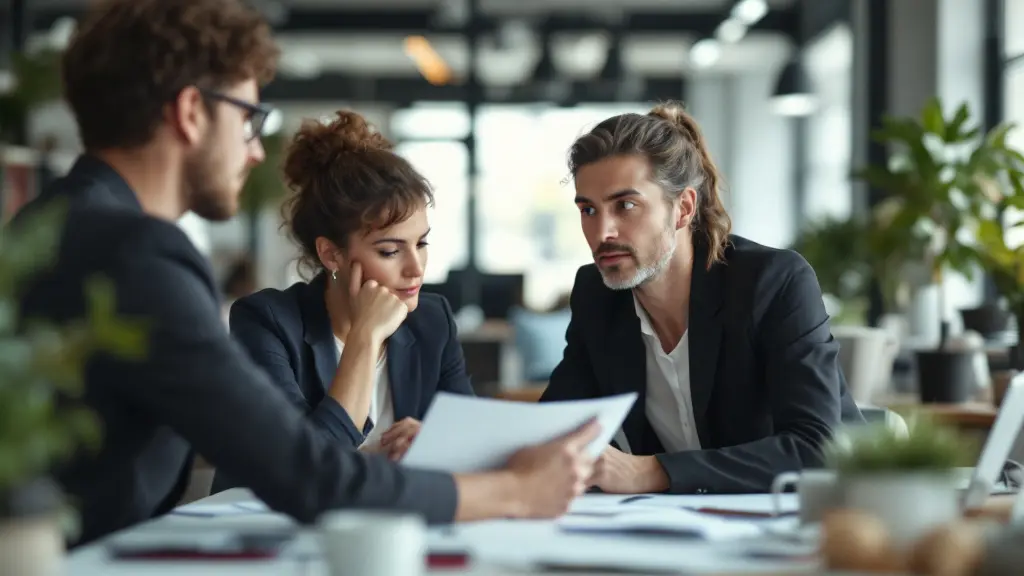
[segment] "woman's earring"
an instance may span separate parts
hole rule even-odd
[[[337,270],[333,270],[332,269],[331,274],[332,281],[337,281]]]

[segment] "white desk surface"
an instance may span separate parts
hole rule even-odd
[[[474,576],[503,576],[515,574],[556,574],[536,571],[533,566],[546,560],[593,562],[610,561],[639,570],[635,574],[643,574],[645,565],[670,563],[682,574],[821,574],[816,564],[802,560],[757,557],[752,551],[785,543],[758,541],[714,542],[685,538],[588,534],[572,534],[561,531],[553,521],[520,521],[500,520],[432,529],[428,540],[431,550],[468,549],[474,557],[470,568],[448,572]],[[207,562],[193,561],[154,562],[112,560],[103,545],[111,539],[186,531],[190,534],[220,533],[241,527],[258,528],[288,527],[292,521],[283,515],[263,513],[217,517],[199,517],[170,514],[77,550],[68,557],[65,575],[70,576],[158,576],[200,573],[215,576],[261,576],[265,575],[328,576],[327,568],[319,559],[317,540],[313,530],[302,530],[296,540],[276,560]],[[235,489],[200,500],[202,504],[227,503],[254,499],[248,491]],[[586,495],[577,502],[581,507],[600,503],[601,495]],[[708,506],[721,505],[707,499]]]

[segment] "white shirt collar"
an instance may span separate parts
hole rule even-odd
[[[655,334],[651,325],[649,316],[637,298],[635,291],[631,291],[635,307],[636,314],[640,322],[641,332],[654,337]]]

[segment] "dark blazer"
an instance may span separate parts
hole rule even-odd
[[[31,204],[15,219],[15,226],[39,206],[58,198],[70,204],[56,265],[28,288],[21,306],[22,318],[42,317],[61,322],[85,316],[83,288],[87,278],[97,274],[113,282],[118,314],[144,320],[148,327],[148,356],[142,361],[126,361],[99,354],[90,361],[85,376],[85,404],[101,418],[105,435],[97,453],[83,453],[54,474],[79,505],[82,522],[80,545],[170,510],[183,494],[195,450],[215,466],[247,484],[266,504],[303,522],[313,521],[322,510],[339,507],[391,508],[418,512],[431,522],[451,522],[458,498],[451,475],[400,468],[383,457],[367,456],[342,447],[313,426],[229,335],[222,321],[218,292],[209,265],[178,225],[146,215],[128,184],[107,164],[87,156],[78,160],[71,172]]]
[[[344,409],[326,393],[337,371],[339,357],[324,298],[326,275],[321,273],[309,283],[299,282],[284,290],[265,289],[236,301],[230,311],[230,331],[281,390],[291,403],[307,414],[311,421],[341,445],[351,449],[357,448],[371,430],[371,423],[359,431]],[[452,312],[447,300],[437,294],[421,293],[417,307],[388,341],[387,370],[396,422],[407,417],[422,420],[437,391],[469,395],[473,394]],[[214,482],[214,493],[235,484],[218,474]]]
[[[645,415],[646,354],[631,290],[613,291],[605,286],[595,265],[586,265],[578,271],[571,297],[572,316],[563,359],[552,375],[542,401],[590,398],[637,391],[640,396],[622,426],[633,454],[656,455],[669,477],[671,493],[751,493],[768,491],[777,473],[823,465],[823,446],[842,421],[862,422],[860,412],[849,395],[838,364],[838,343],[833,339],[816,277],[808,263],[794,251],[771,249],[734,235],[723,262],[706,269],[707,246],[696,241],[688,325],[690,381],[695,423],[702,449],[667,454]]]

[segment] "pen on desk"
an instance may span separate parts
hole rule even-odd
[[[624,499],[619,502],[619,504],[626,504],[651,498],[651,495],[634,495],[636,496],[631,496]]]
[[[796,512],[785,512],[779,513],[743,510],[729,509],[710,507],[687,507],[686,509],[701,513],[725,516],[752,518],[778,518],[796,515]]]
[[[728,509],[709,507],[688,507],[687,509],[700,513],[724,516],[730,516],[754,518],[768,518],[773,517],[774,514],[762,512]]]

